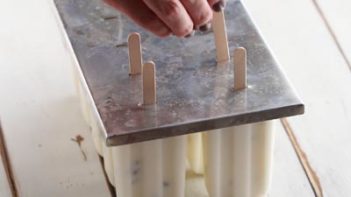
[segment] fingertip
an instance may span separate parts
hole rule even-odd
[[[183,37],[191,33],[194,25],[192,20],[183,5],[179,0],[143,0],[146,4],[158,17],[172,32],[172,34],[178,37]]]
[[[183,5],[186,9],[193,23],[196,28],[203,25],[207,23],[211,20],[213,16],[213,12],[209,3],[207,0],[191,0],[193,1],[187,0],[180,0],[183,4]]]
[[[153,33],[157,36],[161,38],[164,38],[169,36],[173,33],[168,29],[163,29],[165,30],[162,30],[154,32]]]
[[[147,18],[149,19],[143,18],[140,24],[146,29],[148,30],[159,37],[161,37],[161,38],[169,36],[172,33],[170,29],[158,18],[157,17],[156,15],[152,15],[152,17]]]
[[[212,5],[212,7],[213,11],[218,12],[223,11],[225,6],[225,2],[224,0],[220,0],[216,2]]]
[[[185,36],[185,38],[189,38],[195,35],[195,31],[193,29],[193,31]]]
[[[193,18],[195,25],[196,27],[201,26],[206,24],[210,21],[212,20],[213,14],[212,10],[209,7],[206,9],[200,14],[196,17]]]
[[[206,23],[208,24],[205,24],[199,27],[199,30],[202,32],[206,32],[210,30],[211,28],[211,23]]]
[[[152,27],[151,31],[159,37],[162,38],[166,37],[170,35],[171,35],[172,31],[163,23],[161,21],[157,20],[158,21],[154,23],[156,24]]]
[[[185,25],[182,27],[174,30],[173,33],[175,36],[180,37],[184,37],[192,33],[194,29],[194,27],[192,23],[191,24]]]

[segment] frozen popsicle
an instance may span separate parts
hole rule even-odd
[[[219,128],[218,130],[214,130],[208,131],[203,134],[204,164],[204,175],[206,187],[210,196],[213,197],[220,197],[220,187],[219,189],[220,171],[221,159],[220,154],[221,150],[220,146],[221,142],[221,131]]]
[[[105,143],[105,141],[102,136],[102,131],[99,126],[96,120],[92,120],[91,123],[92,137],[94,144],[95,148],[97,152],[100,156],[103,156],[103,149],[102,147]]]
[[[105,144],[105,142],[102,143],[100,137],[101,139],[102,130],[97,121],[98,120],[97,113],[95,113],[93,107],[92,103],[89,99],[89,94],[85,88],[84,90],[84,87],[81,81],[76,80],[77,93],[79,97],[81,108],[82,113],[85,120],[90,127],[91,129],[92,138],[97,152],[98,152],[98,154],[102,156],[103,155],[102,150],[102,144]]]
[[[252,124],[252,153],[251,162],[252,167],[251,186],[252,190],[251,196],[256,197],[267,196],[271,182],[272,166],[273,153],[274,137],[274,121],[266,121]]]
[[[137,160],[132,159],[132,148],[138,152],[140,152],[140,148],[137,147],[140,146],[140,143],[136,144],[130,145],[125,145],[112,148],[113,165],[114,169],[115,183],[116,196],[120,196],[129,197],[138,196],[139,187],[136,183],[138,177],[139,178],[141,162],[140,156],[138,154]],[[137,193],[134,196],[133,193]],[[134,192],[132,191],[134,187]]]
[[[273,124],[271,120],[265,122],[255,123],[247,125],[233,127],[210,131],[204,133],[204,143],[205,179],[208,192],[211,197],[253,197],[266,196],[269,188],[270,182],[272,163],[273,139]]]
[[[234,163],[231,177],[234,177],[233,182],[232,188],[233,196],[247,197],[251,197],[250,193],[251,169],[251,130],[251,125],[249,124],[240,126],[232,127],[233,131],[232,130],[233,134],[232,138],[233,142],[233,161]]]
[[[250,156],[250,128],[247,124],[243,126],[233,127],[212,131],[206,133],[206,144],[204,150],[207,153],[205,167],[206,165],[205,178],[210,196],[225,196],[232,197],[230,196],[249,197],[248,192],[249,192],[250,164],[249,160]],[[214,160],[210,158],[214,156]]]
[[[193,133],[195,134],[191,134],[187,135],[188,141],[188,159],[190,167],[190,170],[197,174],[203,174],[204,170],[203,161],[203,154],[202,133]]]
[[[205,168],[205,179],[207,188],[210,196],[213,197],[220,197],[224,196],[229,197],[233,196],[233,190],[234,182],[237,177],[233,175],[234,167],[238,161],[233,159],[235,158],[241,160],[243,155],[247,154],[244,149],[240,151],[240,155],[235,155],[233,150],[234,146],[233,141],[234,132],[236,132],[235,127],[233,127],[206,132],[204,135]],[[246,168],[241,170],[247,170]]]
[[[186,142],[187,136],[179,136],[177,137],[166,138],[162,140],[163,146],[163,185],[164,187],[163,196],[176,197],[183,197],[185,194],[185,184],[186,158],[187,140]]]
[[[219,172],[219,180],[216,184],[218,185],[221,197],[224,196],[228,197],[232,196],[233,182],[236,177],[237,176],[233,176],[233,168],[235,164],[236,160],[234,163],[233,156],[233,133],[235,132],[234,128],[223,128],[225,129],[221,129],[220,138],[221,136],[220,143],[220,159]],[[246,153],[242,151],[243,155]]]
[[[162,197],[163,189],[163,181],[162,176],[163,168],[162,155],[163,149],[161,140],[154,140],[152,141],[143,142],[142,147],[142,156],[141,154],[142,161],[141,172],[142,170],[141,182],[142,196],[149,197]]]
[[[80,81],[77,81],[77,91],[80,102],[80,106],[81,108],[82,114],[84,118],[87,123],[90,123],[91,119],[89,112],[89,110],[88,110],[90,106],[87,100],[85,92]]]
[[[86,122],[89,123],[90,121],[89,117],[88,116],[88,107],[90,107],[88,102],[87,101],[86,93],[84,90],[83,86],[83,82],[81,81],[80,72],[78,68],[74,67],[73,70],[74,83],[76,88],[76,92],[78,96],[80,102],[80,106],[81,108],[82,114]]]
[[[112,184],[110,185],[115,185],[114,171],[113,167],[112,152],[112,148],[106,146],[105,143],[102,143],[102,147],[104,163],[104,168],[109,181]]]
[[[185,192],[186,152],[186,136],[177,136],[179,137],[174,137],[149,141],[127,145],[113,147],[112,153],[113,161],[115,183],[117,196],[130,197],[161,197],[165,196],[170,197],[183,197]]]

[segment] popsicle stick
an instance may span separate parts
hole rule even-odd
[[[246,74],[247,72],[247,60],[246,49],[242,47],[241,47],[234,49],[234,56],[233,54],[234,62],[234,90],[238,90],[246,88],[247,84]]]
[[[229,62],[230,58],[228,44],[226,28],[224,13],[223,11],[219,12],[213,12],[213,18],[212,23],[215,40],[216,50],[216,55],[217,63],[220,64],[224,64]]]
[[[140,38],[140,34],[136,32],[134,32],[129,34],[128,39],[129,60],[129,74],[132,75],[139,74],[141,73],[142,61],[142,55]]]
[[[156,102],[156,81],[155,70],[155,66],[154,62],[150,61],[148,62],[146,62],[143,66],[143,103],[146,105],[151,104],[155,104]]]

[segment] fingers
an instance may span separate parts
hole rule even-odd
[[[225,4],[225,0],[208,0],[208,3],[213,10],[214,11],[219,12],[223,10],[224,10]]]
[[[160,37],[165,37],[171,34],[170,30],[164,22],[160,20],[158,16],[152,11],[148,8],[148,7],[143,1],[139,0],[105,0],[105,2],[119,10],[127,15],[134,21],[141,26],[146,29]]]
[[[159,18],[172,30],[173,34],[179,37],[183,37],[188,35],[192,33],[194,25],[193,22],[191,18],[188,14],[185,8],[179,0],[144,0],[145,3]]]
[[[179,37],[189,37],[194,34],[194,29],[197,29],[201,31],[206,31],[210,29],[210,22],[212,19],[212,10],[219,12],[224,9],[225,0],[103,0],[127,15],[138,24],[146,29],[159,36],[164,37],[169,35],[172,33]]]
[[[212,18],[212,11],[207,1],[208,0],[181,0],[182,3],[184,7],[185,7],[193,22],[194,26],[197,29],[202,26],[207,24]]]

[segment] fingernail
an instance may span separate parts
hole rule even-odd
[[[185,36],[185,38],[188,38],[194,36],[195,32],[196,31],[192,31],[192,32]]]
[[[219,1],[212,6],[212,8],[215,12],[219,12],[223,10],[225,5],[223,0],[221,0]]]
[[[211,24],[210,23],[206,23],[208,24],[205,24],[199,27],[199,30],[202,32],[206,32],[211,28]]]

